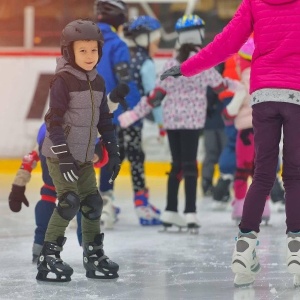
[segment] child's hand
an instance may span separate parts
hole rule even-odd
[[[113,173],[112,174],[111,178],[109,179],[109,183],[112,184],[114,180],[115,180],[119,173],[121,164],[119,149],[119,145],[115,143],[109,142],[105,144],[105,148],[106,147],[108,153],[109,159],[107,166],[109,172]]]
[[[12,189],[9,195],[9,206],[12,212],[18,212],[21,210],[22,204],[22,203],[29,207],[29,203],[25,195],[25,186],[21,186],[13,184],[12,187]]]
[[[59,145],[56,145],[51,147],[51,151],[55,154],[56,154],[58,159],[59,159],[59,165],[60,171],[67,182],[76,182],[79,178],[79,166],[78,164],[70,152],[69,148],[67,144],[63,144]]]

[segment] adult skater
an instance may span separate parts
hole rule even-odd
[[[256,252],[257,237],[266,199],[275,181],[282,128],[284,137],[283,150],[283,171],[282,175],[286,194],[286,204],[287,264],[289,272],[294,275],[294,286],[300,285],[300,229],[300,204],[298,200],[300,192],[300,175],[299,171],[300,161],[299,151],[300,145],[299,135],[300,131],[300,71],[300,44],[294,42],[299,39],[300,23],[300,0],[243,0],[232,20],[224,29],[222,33],[218,34],[212,42],[200,52],[182,64],[165,71],[161,78],[162,80],[169,76],[193,76],[223,61],[229,56],[237,52],[253,31],[255,48],[252,59],[251,68],[250,87],[254,135],[255,155],[255,164],[253,180],[246,196],[241,223],[239,225],[240,230],[232,259],[232,269],[235,274],[234,285],[239,286],[249,285],[253,283],[261,268]]]

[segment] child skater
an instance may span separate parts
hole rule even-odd
[[[11,193],[9,195],[9,207],[14,212],[19,212],[23,204],[28,207],[29,203],[25,195],[26,185],[30,180],[32,170],[36,167],[38,162],[40,161],[42,173],[43,185],[40,190],[41,199],[36,203],[35,210],[35,216],[36,228],[34,234],[34,240],[32,250],[32,262],[36,263],[39,255],[42,249],[48,224],[54,209],[55,209],[57,197],[55,188],[46,163],[46,157],[41,152],[46,133],[46,125],[44,122],[38,131],[37,140],[38,146],[29,153],[24,156],[22,162],[20,169],[18,170],[12,185]],[[101,139],[97,138],[93,162],[95,168],[100,168],[107,163],[107,153]],[[119,100],[122,100],[117,93],[110,93],[108,100],[109,111],[112,112],[117,108]],[[78,212],[76,216],[77,220],[77,235],[80,247],[82,243],[81,216],[81,212]],[[101,221],[102,221],[103,214],[102,212]]]
[[[234,194],[234,199],[232,203],[232,220],[241,221],[244,202],[248,187],[248,178],[253,175],[254,161],[254,144],[252,120],[252,109],[250,103],[250,96],[248,92],[249,88],[250,74],[250,66],[254,48],[254,42],[251,36],[246,43],[242,47],[239,51],[236,57],[237,62],[236,63],[239,75],[240,75],[242,86],[235,94],[231,101],[224,110],[223,112],[226,119],[234,119],[235,128],[238,129],[235,149],[236,153],[236,170],[233,184]],[[270,218],[270,198],[268,196],[262,216],[262,220],[268,222]]]
[[[163,111],[163,124],[167,132],[168,139],[172,157],[171,170],[168,177],[167,190],[167,205],[165,210],[161,216],[161,220],[166,227],[174,225],[180,227],[198,228],[200,225],[196,212],[196,197],[198,170],[196,161],[199,137],[205,123],[207,103],[206,94],[207,86],[211,86],[215,92],[220,92],[227,88],[227,81],[225,81],[216,69],[212,68],[190,80],[183,77],[179,79],[180,83],[173,79],[169,79],[164,82],[158,81],[156,87],[149,96],[148,98],[144,97],[141,101],[132,111],[128,111],[118,117],[122,127],[126,127],[147,114],[152,108],[160,105],[165,95],[168,95],[167,99],[162,103]],[[172,58],[166,62],[164,69],[182,63],[192,55],[198,52],[203,42],[204,36],[204,21],[196,15],[185,15],[176,22],[175,29],[178,34],[178,46],[176,57]],[[178,193],[180,181],[184,178],[185,187],[185,219],[178,213]]]
[[[168,70],[161,76],[162,80],[169,76],[192,76],[220,63],[239,50],[253,31],[255,48],[252,58],[250,84],[255,150],[255,164],[253,180],[247,193],[244,205],[242,219],[239,225],[240,230],[232,258],[232,269],[235,274],[234,286],[243,286],[252,284],[261,267],[256,253],[257,237],[266,199],[275,181],[282,128],[284,137],[283,150],[283,179],[286,196],[287,256],[286,260],[289,273],[294,274],[294,286],[300,286],[300,228],[300,175],[299,171],[300,161],[300,137],[300,71],[300,44],[294,42],[299,39],[300,23],[300,0],[243,0],[232,20],[224,29],[208,46],[185,62]]]
[[[103,203],[97,188],[96,177],[92,162],[94,154],[97,131],[101,135],[109,156],[108,168],[113,176],[108,180],[113,181],[118,175],[120,168],[119,151],[106,97],[105,84],[103,78],[98,75],[95,68],[101,57],[103,42],[102,34],[96,23],[88,20],[75,20],[67,25],[62,31],[61,40],[61,50],[63,57],[58,59],[56,73],[50,89],[50,107],[45,117],[47,129],[46,135],[42,148],[42,153],[47,159],[47,165],[57,193],[58,203],[49,222],[42,251],[39,257],[37,280],[56,281],[70,281],[73,269],[60,258],[60,253],[66,240],[65,230],[80,208],[82,215],[82,230],[83,264],[86,270],[86,276],[90,278],[117,278],[119,266],[104,255],[103,246],[104,234],[100,232],[100,219]],[[47,278],[49,272],[56,274],[56,279]],[[96,271],[105,275],[97,275]]]
[[[131,61],[130,68],[133,74],[132,77],[137,86],[141,96],[148,95],[155,87],[156,76],[155,65],[153,59],[154,54],[156,53],[161,36],[161,23],[156,19],[145,14],[134,19],[127,23],[124,29],[125,40],[130,45]],[[142,147],[142,133],[143,123],[139,121],[126,128],[117,127],[120,149],[120,156],[122,161],[126,156],[130,162],[134,199],[135,211],[138,217],[140,224],[144,226],[161,225],[160,218],[160,210],[150,203],[149,198],[149,190],[146,185],[144,170],[144,166],[145,154]],[[156,123],[162,125],[162,111],[160,106],[153,110]]]

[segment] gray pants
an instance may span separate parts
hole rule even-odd
[[[213,178],[214,172],[214,168],[215,166],[218,162],[219,157],[222,151],[226,144],[227,138],[224,129],[204,129],[204,140],[205,156],[203,161],[202,170],[202,180],[204,179],[211,182]]]

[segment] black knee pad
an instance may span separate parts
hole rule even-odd
[[[103,207],[103,200],[98,191],[97,194],[92,194],[87,196],[81,203],[81,211],[83,216],[90,220],[97,220],[101,215]]]
[[[195,161],[193,162],[183,162],[182,164],[183,176],[185,177],[189,176],[198,177],[198,169],[197,162]]]
[[[72,220],[79,210],[80,206],[80,201],[79,197],[76,193],[72,192],[65,192],[58,200],[57,211],[60,216],[64,219],[69,221]]]

